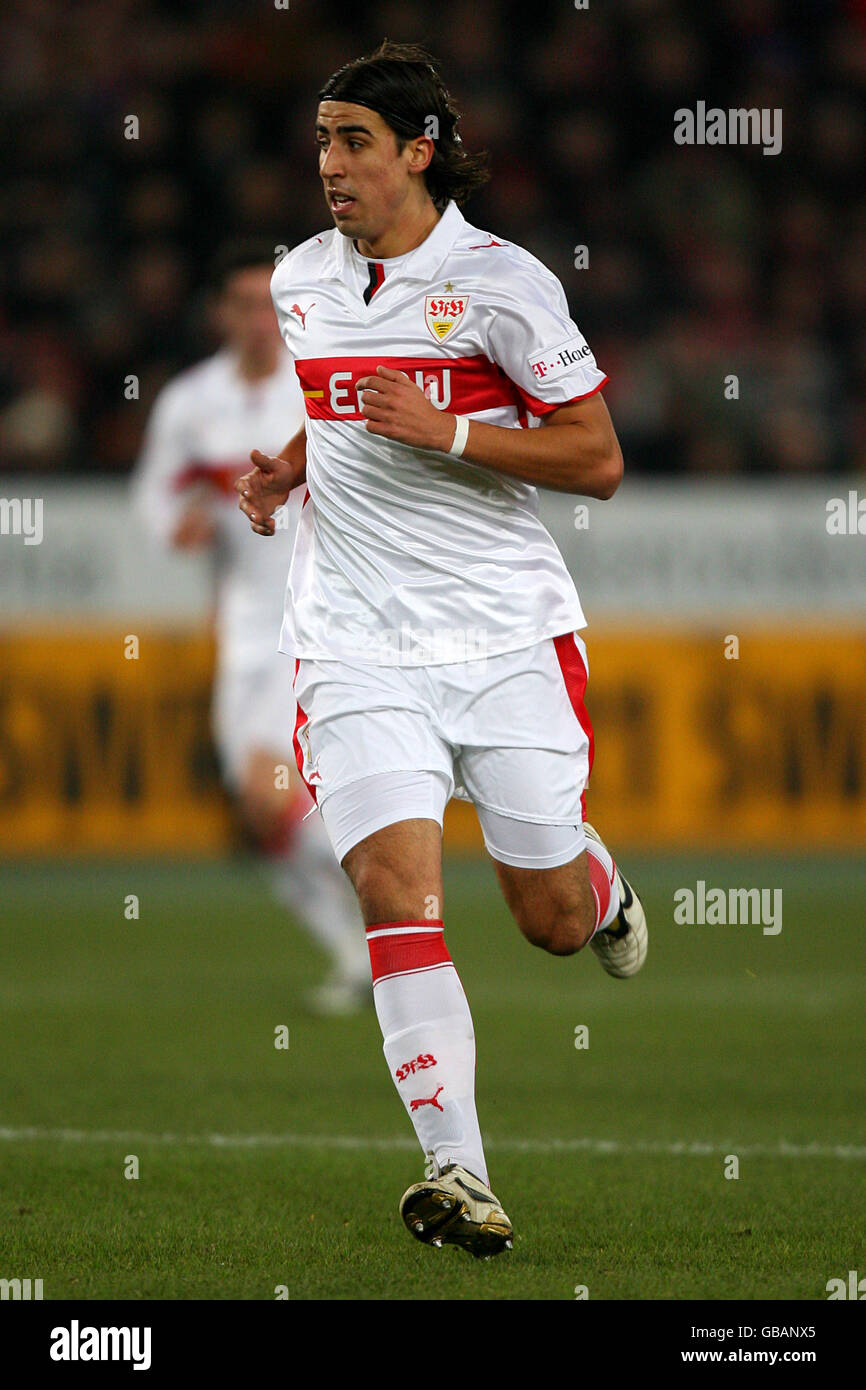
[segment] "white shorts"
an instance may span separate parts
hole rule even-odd
[[[249,755],[255,751],[266,751],[293,768],[295,761],[293,738],[296,716],[296,707],[293,689],[294,661],[275,650],[254,664],[222,661],[218,664],[212,702],[212,727],[225,782],[234,790],[238,790]]]
[[[477,661],[426,667],[361,665],[334,661],[302,660],[296,664],[295,695],[298,709],[295,750],[302,776],[318,802],[340,861],[352,846],[382,826],[420,815],[440,821],[451,795],[474,802],[490,854],[506,862],[541,868],[567,862],[583,850],[584,795],[593,761],[593,735],[583,702],[588,670],[584,644],[578,634],[568,634],[519,651]],[[552,828],[551,833],[533,832],[524,856],[508,823]]]

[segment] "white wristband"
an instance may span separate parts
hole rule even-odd
[[[455,433],[452,444],[448,452],[455,457],[461,458],[467,441],[469,429],[469,421],[467,417],[457,416]]]

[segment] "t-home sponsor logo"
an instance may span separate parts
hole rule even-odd
[[[782,930],[782,889],[734,888],[707,888],[706,882],[700,879],[694,888],[678,888],[674,894],[674,920],[676,924],[699,925],[762,925],[764,935],[776,935]]]
[[[0,498],[0,536],[22,536],[25,545],[40,545],[43,538],[43,514],[44,504],[42,498]]]
[[[0,1300],[22,1301],[43,1299],[43,1279],[17,1278],[9,1279],[3,1278],[0,1281]]]
[[[527,359],[530,368],[538,379],[551,383],[568,374],[586,358],[591,355],[591,348],[580,335]]]
[[[81,1327],[77,1319],[73,1319],[68,1327],[58,1326],[51,1330],[50,1357],[56,1361],[117,1361],[132,1362],[134,1370],[148,1370],[151,1365],[151,1341],[152,1329],[148,1327],[105,1327],[87,1326]]]
[[[764,156],[778,154],[782,147],[782,109],[732,108],[727,110],[712,107],[708,109],[705,102],[697,101],[695,110],[680,108],[674,112],[674,141],[681,145],[762,145]]]

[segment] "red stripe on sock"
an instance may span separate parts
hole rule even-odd
[[[606,867],[594,853],[591,841],[587,841],[586,849],[590,880],[596,903],[597,916],[596,921],[596,929],[604,919],[609,909],[612,886]]]
[[[370,956],[373,985],[390,975],[433,968],[452,962],[444,940],[441,921],[380,923],[369,926],[367,942]],[[389,927],[417,926],[431,929],[414,933],[395,932],[371,938],[369,932],[386,932]]]

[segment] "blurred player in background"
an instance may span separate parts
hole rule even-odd
[[[155,401],[133,482],[135,503],[150,535],[163,545],[184,551],[206,551],[212,558],[216,591],[217,665],[212,714],[214,734],[225,780],[268,867],[274,893],[331,957],[331,976],[307,997],[308,1006],[322,1013],[350,1012],[371,1000],[371,984],[363,928],[351,888],[334,857],[320,817],[296,770],[292,742],[297,713],[292,687],[293,661],[278,651],[284,591],[301,502],[300,496],[289,500],[273,545],[260,544],[237,509],[233,482],[246,469],[250,435],[276,451],[302,422],[304,406],[292,361],[281,340],[268,287],[274,266],[273,248],[247,242],[227,248],[217,260],[214,278],[219,329],[224,345],[217,353],[168,382]]]
[[[291,250],[273,274],[272,298],[306,398],[307,421],[277,459],[252,452],[255,470],[236,484],[254,531],[270,536],[273,511],[303,478],[309,489],[293,554],[282,643],[298,660],[296,745],[338,857],[355,885],[367,925],[376,1006],[389,1068],[433,1173],[405,1193],[399,1210],[409,1231],[425,1244],[455,1244],[484,1259],[511,1247],[512,1227],[490,1185],[474,1098],[475,1050],[471,1012],[444,940],[441,829],[445,805],[454,793],[472,799],[508,906],[528,941],[558,956],[589,946],[609,975],[625,979],[642,968],[648,929],[640,902],[583,814],[583,796],[593,761],[593,736],[583,701],[587,675],[583,614],[571,575],[537,515],[536,485],[606,500],[623,476],[622,454],[601,391],[607,379],[572,319],[561,283],[535,256],[466,222],[458,208],[487,178],[484,161],[463,148],[450,95],[426,55],[415,47],[386,44],[376,54],[344,66],[322,88],[316,123],[320,174],[334,227]]]

